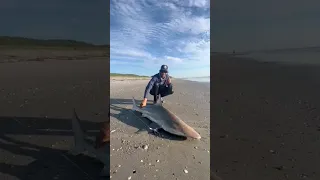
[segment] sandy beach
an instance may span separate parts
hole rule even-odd
[[[320,94],[320,68],[316,66],[300,65],[282,65],[274,63],[262,63],[249,60],[216,55],[212,57],[212,93],[211,146],[212,171],[217,173],[224,180],[246,179],[251,180],[266,180],[287,179],[291,180],[306,179],[315,180],[320,179],[320,171],[318,167],[320,160],[319,152],[320,126]]]
[[[132,97],[134,97],[139,105],[143,97],[143,93],[148,80],[123,80],[115,79],[110,81],[111,127],[111,161],[110,174],[112,179],[128,179],[128,178],[140,180],[144,179],[171,180],[190,180],[209,179],[210,163],[210,90],[209,83],[203,83],[181,80],[173,80],[175,94],[165,98],[164,106],[173,112],[196,130],[202,136],[202,140],[184,140],[180,138],[172,136],[164,132],[161,133],[163,137],[155,136],[147,131],[147,125],[151,122],[146,119],[141,117],[139,113],[131,111],[132,105]],[[149,148],[144,149],[145,145]],[[149,99],[153,100],[150,95]]]
[[[165,106],[194,128],[202,136],[201,140],[183,140],[162,132],[163,137],[154,136],[146,131],[148,121],[131,111],[132,104],[131,99],[133,95],[140,104],[147,80],[121,79],[111,79],[109,91],[109,78],[107,70],[108,61],[93,58],[78,60],[13,61],[0,63],[0,131],[0,179],[16,180],[65,179],[97,179],[103,164],[86,156],[73,157],[66,153],[73,144],[73,135],[71,127],[72,108],[76,109],[90,137],[96,135],[99,128],[98,123],[107,120],[110,91],[111,129],[111,157],[110,174],[113,179],[175,179],[188,180],[209,179],[209,171],[214,172],[224,180],[245,179],[259,179],[263,180],[286,179],[292,180],[305,179],[318,180],[320,171],[317,167],[320,158],[318,153],[320,134],[319,113],[320,99],[320,68],[316,66],[298,65],[282,65],[274,63],[265,63],[225,56],[216,56],[212,62],[212,96],[209,91],[210,87],[208,83],[203,83],[174,79],[174,94],[165,98]],[[212,104],[210,114],[210,95]],[[210,158],[213,166],[210,170]]]
[[[71,121],[73,108],[75,108],[82,121],[83,127],[88,130],[88,134],[91,138],[98,133],[99,127],[98,123],[104,121],[108,118],[109,94],[108,66],[108,61],[105,59],[88,56],[84,59],[78,60],[72,57],[87,53],[84,51],[78,52],[69,52],[65,51],[65,55],[74,60],[60,59],[61,53],[53,50],[36,50],[32,51],[28,54],[26,50],[17,50],[16,53],[12,50],[1,54],[0,73],[0,166],[0,179],[7,180],[33,180],[56,179],[97,179],[103,165],[94,159],[86,156],[79,156],[75,157],[67,154],[67,152],[73,144],[73,133],[71,130]],[[11,54],[15,54],[16,60],[12,57],[9,63],[6,58]],[[37,56],[40,60],[27,60]]]

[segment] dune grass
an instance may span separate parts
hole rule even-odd
[[[37,48],[44,48],[65,49],[73,49],[77,48],[82,49],[105,49],[111,47],[108,45],[96,45],[89,43],[80,41],[63,39],[37,39],[20,37],[2,36],[0,36],[0,47],[3,48],[21,48],[25,49],[26,48],[30,48],[34,49]]]
[[[149,76],[144,76],[133,74],[128,74],[114,73],[110,73],[110,78],[124,78],[137,79],[135,78],[140,79],[146,79],[151,77]]]

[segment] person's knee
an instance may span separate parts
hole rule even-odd
[[[158,94],[159,92],[159,85],[158,84],[154,84],[150,92],[151,95],[155,95],[157,91]]]

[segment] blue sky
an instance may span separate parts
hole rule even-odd
[[[175,77],[189,77],[210,76],[210,2],[207,0],[173,0],[169,1],[147,0],[111,0],[110,9],[110,71],[114,73],[130,73],[144,75],[152,75],[158,72],[161,65],[165,64],[169,66],[169,74]]]
[[[110,4],[105,0],[26,0],[1,0],[0,11],[0,19],[1,25],[0,32],[0,36],[18,36],[43,39],[69,39],[88,42],[95,44],[109,44],[109,23],[108,12]]]
[[[211,16],[213,27],[212,34],[212,39],[214,40],[213,51],[222,52],[230,52],[234,49],[237,51],[258,50],[284,48],[290,48],[310,46],[320,46],[320,38],[319,34],[320,30],[320,0],[314,0],[305,1],[297,0],[274,0],[262,1],[252,0],[238,1],[240,0],[226,1],[221,0],[219,1],[213,1],[212,8],[212,16]]]

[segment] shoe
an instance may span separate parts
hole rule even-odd
[[[165,100],[161,97],[160,99],[163,104],[165,101]],[[156,101],[154,101],[154,104],[156,104]]]

